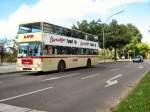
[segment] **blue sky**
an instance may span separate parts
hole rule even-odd
[[[148,29],[150,29],[150,13],[149,15],[150,7],[150,0],[4,0],[0,2],[0,12],[1,10],[0,17],[0,35],[11,36],[16,34],[18,24],[25,21],[35,20],[46,21],[52,23],[69,27],[71,26],[78,21],[85,19],[89,20],[96,20],[100,18],[104,22],[106,21],[109,16],[121,10],[124,10],[124,12],[111,18],[109,22],[111,21],[111,19],[115,19],[120,23],[131,23],[138,27],[138,28],[141,32],[143,34],[144,38],[143,40],[150,43],[150,33],[148,33]]]
[[[7,19],[9,15],[17,10],[17,8],[18,8],[23,4],[27,4],[31,6],[35,4],[38,0],[4,0],[0,2],[0,7],[1,5],[0,9],[1,13],[0,14],[0,19]]]
[[[131,23],[138,27],[138,28],[146,39],[150,38],[150,33],[148,32],[148,28],[150,31],[150,13],[149,15],[150,7],[150,2],[146,3],[140,3],[130,4],[124,7],[126,8],[124,8],[125,10],[122,14],[118,15],[115,17],[113,18],[116,19],[120,22],[118,23]],[[148,41],[150,42],[149,39]]]

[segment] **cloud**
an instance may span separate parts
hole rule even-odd
[[[7,36],[12,38],[16,36],[18,25],[23,22],[34,21],[44,21],[60,25],[67,26],[69,27],[70,26],[74,23],[79,20],[85,19],[86,16],[95,15],[101,15],[106,13],[112,9],[116,7],[128,4],[140,2],[146,2],[149,0],[39,0],[37,3],[31,6],[26,5],[28,4],[23,4],[13,13],[9,16],[7,20],[0,20],[0,35],[3,36]]]

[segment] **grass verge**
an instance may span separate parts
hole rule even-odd
[[[150,70],[142,79],[137,85],[125,99],[117,106],[113,109],[113,112],[150,112]]]

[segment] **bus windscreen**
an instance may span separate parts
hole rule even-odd
[[[28,43],[20,43],[19,46],[19,51],[18,55],[23,57],[30,56],[40,56],[41,52],[40,54],[41,48],[41,44],[38,42],[30,42]]]
[[[24,24],[19,25],[19,29],[18,34],[31,33],[37,32],[41,32],[42,31],[41,24],[40,22],[36,22],[38,23]]]

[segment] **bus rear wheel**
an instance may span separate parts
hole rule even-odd
[[[60,63],[59,61],[58,68],[58,72],[64,72],[66,68],[65,64],[62,60]]]
[[[87,67],[90,68],[91,66],[91,60],[89,58],[87,62]]]

